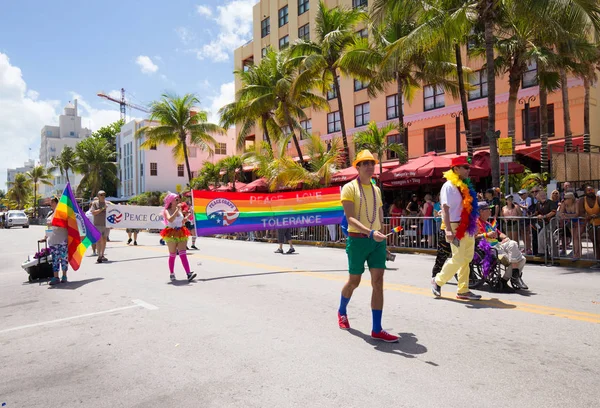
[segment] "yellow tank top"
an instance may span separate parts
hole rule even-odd
[[[584,202],[585,210],[588,215],[600,215],[600,205],[598,205],[598,200],[595,196],[594,201],[594,206],[590,208],[588,204],[588,202],[587,198],[584,198]],[[592,225],[596,226],[600,226],[600,218],[591,219]]]

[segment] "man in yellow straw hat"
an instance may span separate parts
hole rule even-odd
[[[372,184],[371,180],[378,162],[368,150],[360,151],[352,165],[357,168],[359,174],[358,178],[344,185],[341,194],[341,199],[348,224],[348,234],[346,250],[349,264],[349,278],[342,290],[340,306],[338,313],[338,322],[341,329],[348,330],[350,326],[348,321],[346,308],[355,289],[359,286],[366,261],[371,274],[372,290],[371,304],[373,323],[371,338],[388,342],[397,342],[399,338],[384,331],[381,324],[383,303],[383,278],[386,265],[386,237],[381,231],[383,219],[383,205],[380,189]]]

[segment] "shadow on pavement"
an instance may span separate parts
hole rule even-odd
[[[442,300],[456,303],[463,304],[468,308],[473,309],[515,309],[517,305],[507,304],[503,302],[497,298],[477,300],[462,300],[445,297],[442,297],[438,300]]]
[[[368,335],[352,328],[347,331],[354,336],[361,338],[367,343],[373,346],[375,350],[401,356],[407,358],[414,358],[418,355],[427,353],[427,349],[424,345],[418,344],[418,338],[412,333],[398,333],[399,339],[398,343],[388,343],[373,339]],[[426,363],[437,366],[437,364],[428,362]]]
[[[105,278],[100,277],[99,278],[95,278],[77,281],[70,281],[66,283],[61,283],[57,285],[49,286],[47,287],[50,289],[58,289],[71,290],[75,290],[89,283],[91,283],[97,281],[103,280]]]
[[[120,263],[133,261],[144,260],[153,259],[168,258],[168,255],[163,255],[165,256],[157,256],[147,257],[137,258],[121,259],[117,261],[114,261]],[[105,263],[111,263],[110,259],[109,261]]]
[[[324,270],[288,270],[269,272],[265,272],[250,274],[231,275],[225,276],[221,276],[212,278],[200,279],[196,279],[197,281],[206,282],[217,280],[237,278],[258,276],[273,275],[279,274],[298,273],[312,273],[335,272],[346,272],[346,269],[341,270],[333,269],[326,269]]]

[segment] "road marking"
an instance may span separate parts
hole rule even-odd
[[[152,305],[137,299],[131,301],[136,304],[132,305],[98,312],[96,312],[80,315],[64,318],[43,322],[19,326],[3,330],[0,330],[0,334],[6,333],[19,330],[53,324],[76,319],[112,313],[116,312],[140,307],[145,308],[149,310],[156,310],[159,308]]]
[[[488,298],[483,298],[476,303],[490,306],[501,309],[511,309],[534,314],[557,317],[586,322],[600,324],[600,314],[591,313],[520,302]],[[247,261],[230,259],[207,255],[203,255],[195,253],[188,253],[188,256],[193,256],[221,263],[250,267],[274,272],[287,271],[279,266],[257,263]],[[391,283],[384,283],[384,289],[418,295],[432,297],[431,289],[407,285]],[[288,271],[290,273],[319,279],[346,282],[347,276],[341,276],[303,270]],[[443,298],[456,300],[454,296],[443,296]],[[155,251],[162,251],[158,248],[144,248]],[[362,282],[367,283],[371,281],[363,278]]]

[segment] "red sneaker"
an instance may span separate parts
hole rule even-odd
[[[389,343],[398,342],[400,337],[392,335],[388,333],[384,330],[382,330],[382,331],[378,333],[372,332],[370,337],[377,340],[381,340]]]
[[[338,318],[339,328],[343,330],[347,330],[350,329],[349,321],[348,320],[347,315],[341,315],[338,311]]]

